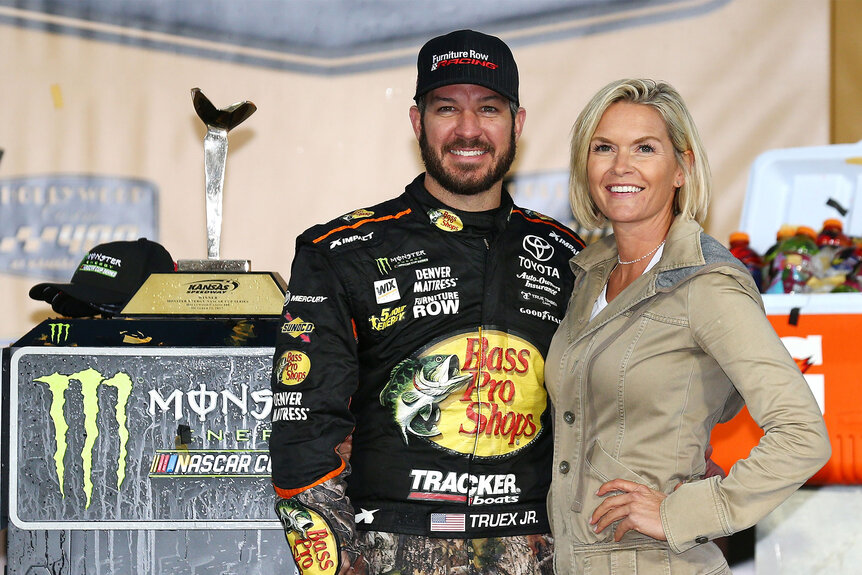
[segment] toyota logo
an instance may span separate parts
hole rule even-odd
[[[543,262],[548,260],[553,256],[554,250],[553,246],[543,238],[533,235],[528,235],[523,238],[522,247],[538,261]]]

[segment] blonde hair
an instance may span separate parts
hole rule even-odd
[[[674,202],[674,213],[702,224],[706,219],[711,190],[711,175],[707,156],[693,120],[680,94],[671,85],[647,79],[623,79],[608,84],[595,95],[579,115],[573,127],[571,144],[569,189],[572,212],[578,224],[588,229],[600,228],[606,219],[593,201],[590,193],[587,172],[587,161],[590,149],[590,142],[605,111],[614,103],[623,102],[647,105],[656,110],[663,119],[679,165],[685,174],[685,182],[676,192]],[[690,166],[684,155],[686,151],[691,151],[693,158]]]

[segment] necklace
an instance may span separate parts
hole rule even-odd
[[[641,261],[655,253],[655,252],[665,244],[665,240],[664,240],[650,251],[646,254],[640,257],[633,260],[627,261],[622,261],[618,253],[618,264],[625,265],[633,264]]]

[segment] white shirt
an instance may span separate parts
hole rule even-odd
[[[591,322],[608,304],[607,297],[607,284],[605,284],[594,305],[590,317]],[[653,255],[648,264],[641,275],[642,275],[654,267],[659,261],[663,252],[663,244]]]

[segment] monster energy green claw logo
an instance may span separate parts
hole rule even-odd
[[[67,435],[69,427],[64,411],[67,391],[72,380],[80,382],[83,405],[85,439],[81,453],[83,472],[84,491],[86,496],[86,507],[89,507],[92,498],[93,480],[92,476],[93,452],[99,433],[97,418],[99,411],[98,391],[100,386],[114,387],[117,391],[116,418],[118,426],[119,449],[117,459],[117,490],[124,481],[127,455],[127,445],[129,437],[126,411],[132,388],[132,380],[128,374],[120,372],[107,379],[95,369],[90,368],[70,375],[63,375],[56,372],[50,375],[37,378],[33,381],[47,384],[52,396],[49,415],[54,426],[56,445],[54,459],[61,493],[65,498],[64,485],[64,459],[67,447]]]
[[[383,275],[385,275],[391,272],[392,268],[388,258],[382,257],[375,260],[379,272]]]
[[[50,336],[51,342],[56,344],[68,342],[70,328],[70,324],[66,323],[50,323]]]

